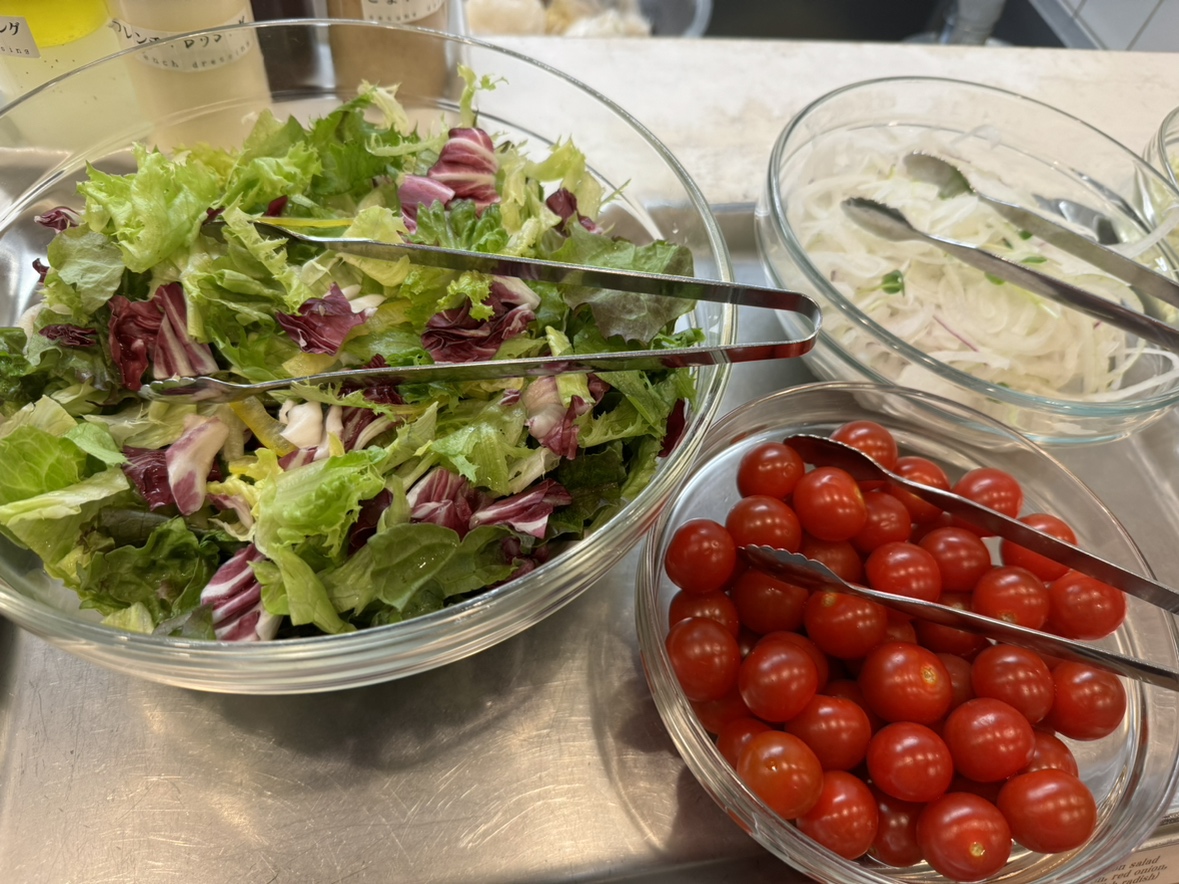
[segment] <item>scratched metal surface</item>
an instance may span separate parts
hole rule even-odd
[[[529,631],[464,662],[386,685],[322,695],[260,698],[208,695],[160,686],[95,668],[0,621],[0,881],[24,884],[268,884],[272,882],[448,884],[455,882],[617,881],[779,884],[801,880],[748,839],[706,795],[680,762],[650,700],[635,648],[632,597],[636,552],[576,601]],[[1171,515],[1179,510],[1179,495],[1164,465],[1176,462],[1176,420],[1168,420],[1127,443],[1070,453],[1065,458],[1121,516],[1162,578],[1179,584]],[[806,378],[797,366],[736,366],[728,406]],[[723,214],[743,280],[764,281],[751,249],[748,208]],[[753,310],[741,322],[745,341],[777,334],[773,318]]]

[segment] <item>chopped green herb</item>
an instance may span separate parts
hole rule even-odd
[[[881,282],[881,290],[888,294],[904,293],[904,278],[902,272],[898,270],[884,275]]]

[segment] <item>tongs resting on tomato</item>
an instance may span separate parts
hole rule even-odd
[[[1169,612],[1179,613],[1179,591],[1135,573],[1026,524],[959,495],[907,479],[887,469],[856,448],[834,439],[799,433],[784,440],[809,464],[842,468],[859,482],[887,482],[898,486],[956,518],[1097,579]],[[1002,642],[1023,646],[1047,655],[1098,665],[1117,673],[1179,691],[1179,672],[1090,645],[932,602],[890,594],[847,583],[822,564],[795,553],[763,547],[746,547],[742,552],[753,565],[809,588],[826,587],[862,596],[912,616],[977,633]]]

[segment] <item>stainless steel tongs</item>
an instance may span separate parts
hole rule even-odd
[[[796,314],[810,330],[780,341],[656,350],[636,350],[517,359],[344,370],[258,383],[237,383],[218,376],[179,377],[150,382],[139,390],[144,398],[184,401],[226,402],[300,385],[354,384],[455,382],[512,377],[537,377],[572,372],[642,370],[723,364],[798,357],[813,348],[822,319],[818,305],[806,295],[784,290],[679,276],[603,268],[527,258],[495,255],[409,243],[387,243],[362,239],[324,237],[298,233],[278,224],[258,221],[254,223],[261,233],[359,256],[384,260],[408,259],[415,264],[459,271],[471,271],[571,286],[583,286],[627,292],[766,308]]]
[[[859,481],[886,481],[897,485],[954,516],[1048,558],[1089,575],[1149,603],[1173,613],[1179,613],[1179,591],[1117,565],[959,495],[910,480],[888,470],[858,449],[829,438],[799,433],[784,439],[808,464],[840,467]],[[758,567],[770,571],[790,581],[813,588],[825,587],[865,597],[912,616],[984,635],[993,640],[1024,647],[1053,656],[1097,665],[1126,676],[1179,691],[1179,672],[1086,643],[1068,639],[935,603],[885,593],[845,582],[820,563],[796,554],[764,547],[751,547],[744,550],[745,557]]]

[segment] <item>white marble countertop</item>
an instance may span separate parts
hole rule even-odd
[[[1044,48],[929,46],[907,44],[740,40],[505,38],[497,42],[560,69],[615,101],[655,133],[678,157],[712,204],[755,202],[775,139],[792,116],[812,101],[841,86],[878,77],[929,76],[973,81],[1013,91],[1052,104],[1105,132],[1140,153],[1165,116],[1179,101],[1179,53],[1118,52]]]

